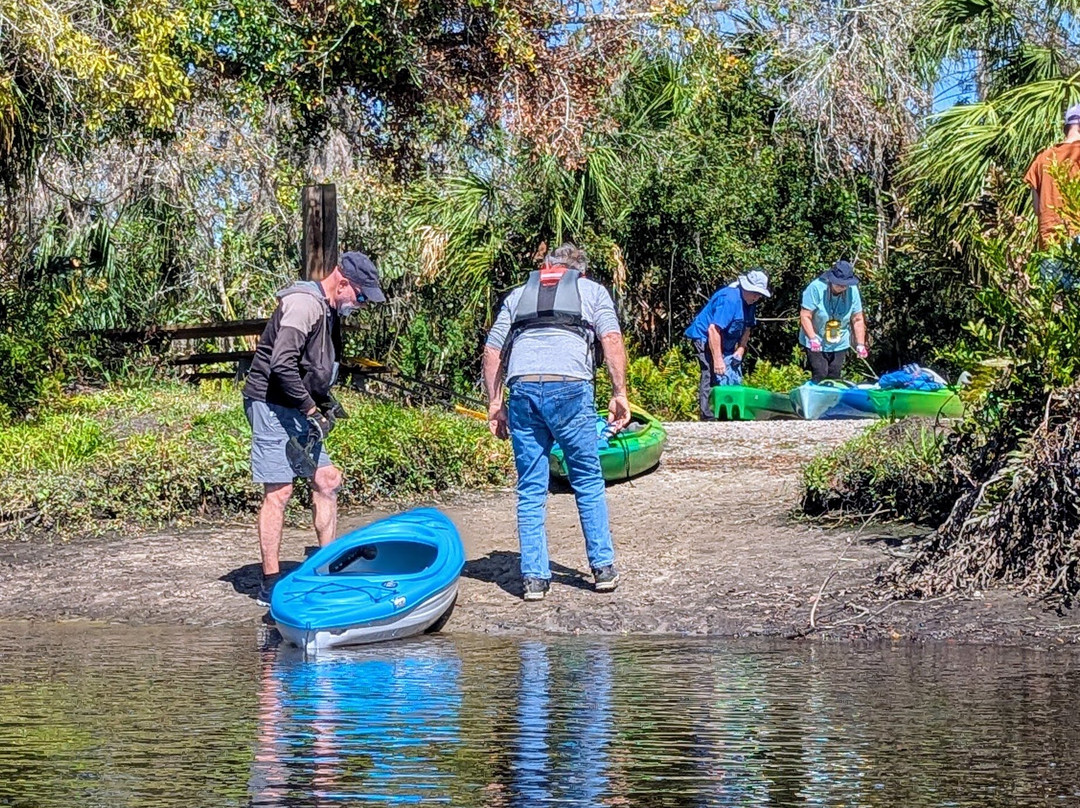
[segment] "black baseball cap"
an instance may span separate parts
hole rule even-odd
[[[343,275],[358,293],[362,294],[365,299],[374,303],[385,302],[386,298],[380,287],[378,271],[373,262],[363,253],[354,251],[344,253],[340,259],[340,266]]]

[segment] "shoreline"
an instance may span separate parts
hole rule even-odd
[[[550,496],[548,523],[553,579],[547,599],[529,604],[521,600],[512,490],[468,492],[426,502],[446,511],[460,528],[467,558],[456,610],[444,631],[466,635],[607,634],[677,637],[802,637],[823,641],[952,642],[1045,649],[1080,644],[1080,619],[1001,588],[970,597],[919,601],[875,601],[868,595],[876,576],[891,563],[888,528],[830,529],[789,517],[798,500],[800,470],[809,458],[856,434],[864,422],[670,423],[668,447],[660,468],[633,481],[610,486],[608,492],[621,584],[614,594],[593,592],[572,494]],[[108,624],[214,626],[259,625],[266,612],[252,600],[259,578],[254,525],[233,520],[225,524],[155,532],[136,537],[110,536],[60,542],[10,541],[0,544],[0,622],[89,620]],[[311,529],[286,528],[281,558],[297,561],[314,539]],[[341,532],[373,521],[387,511],[342,512]]]

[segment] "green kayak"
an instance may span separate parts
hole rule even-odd
[[[666,430],[658,419],[642,410],[632,406],[630,423],[620,432],[606,441],[602,440],[599,455],[604,479],[608,481],[626,480],[648,471],[658,465],[667,439]],[[557,445],[550,455],[550,468],[553,475],[565,479],[568,475],[562,451]],[[607,411],[601,411],[597,416],[606,420]]]
[[[868,393],[874,409],[881,417],[895,419],[907,417],[958,418],[964,415],[965,406],[956,389],[945,388],[937,391],[925,391],[900,389],[873,390]]]
[[[710,395],[710,407],[715,418],[724,421],[749,420],[763,420],[779,418],[795,418],[795,413],[790,396],[757,388],[737,385],[713,386]]]

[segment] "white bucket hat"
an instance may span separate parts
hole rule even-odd
[[[761,294],[766,298],[771,297],[771,293],[768,289],[768,278],[765,272],[759,269],[755,269],[738,276],[738,285],[744,290]]]

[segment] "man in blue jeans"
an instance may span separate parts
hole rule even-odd
[[[586,264],[584,251],[566,243],[547,256],[540,270],[532,272],[527,283],[509,292],[487,339],[483,358],[484,380],[489,402],[489,428],[499,439],[511,438],[517,473],[517,516],[525,600],[543,600],[549,587],[550,575],[545,519],[549,479],[549,456],[555,442],[562,448],[586,543],[586,550],[597,591],[613,591],[618,583],[599,453],[593,381],[598,355],[601,351],[614,387],[607,418],[616,432],[629,422],[630,412],[626,392],[626,351],[611,297],[603,286],[583,277]],[[510,391],[508,401],[503,398],[504,378]]]

